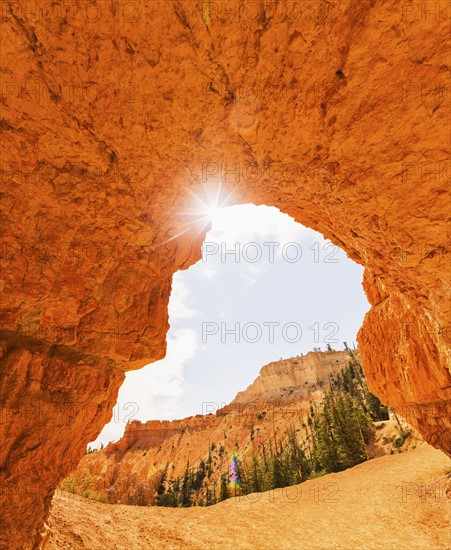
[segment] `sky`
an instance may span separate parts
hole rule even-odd
[[[335,349],[343,349],[343,340],[352,347],[369,306],[362,288],[363,268],[348,258],[344,252],[320,234],[297,223],[289,216],[272,207],[247,205],[208,209],[212,227],[203,246],[202,260],[188,269],[175,274],[169,305],[170,330],[167,335],[167,353],[164,359],[127,374],[110,421],[92,447],[120,439],[129,420],[172,419],[213,412],[233,399],[237,393],[253,382],[262,366],[272,361],[304,354],[318,347],[325,351],[328,343]]]

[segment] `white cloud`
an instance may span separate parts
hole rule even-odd
[[[199,270],[197,273],[202,277],[207,279],[211,279],[215,277],[220,273],[219,269],[212,268],[210,267],[203,267],[205,268]]]
[[[236,263],[247,264],[249,271],[249,276],[257,275],[257,270],[263,271],[283,255],[296,253],[296,248],[288,243],[296,243],[301,250],[301,245],[308,235],[308,231],[305,227],[298,224],[289,216],[280,212],[276,207],[256,206],[252,204],[235,206],[219,209],[215,212],[212,222],[212,229],[207,233],[203,248],[203,258],[201,264],[196,271],[199,277],[210,279],[217,276],[221,268],[221,264],[227,263],[231,264]]]
[[[245,273],[241,275],[241,279],[246,283],[246,285],[250,286],[256,283],[257,281],[257,279]]]
[[[177,417],[181,398],[185,390],[185,384],[183,374],[186,363],[194,357],[198,348],[198,339],[194,329],[181,329],[175,331],[173,337],[167,336],[167,354],[164,359],[146,366],[140,370],[128,372],[124,383],[120,390],[113,420],[106,426],[94,444],[96,447],[102,442],[106,445],[109,441],[119,439],[122,435],[128,420],[135,419],[143,421],[151,419],[172,419]]]
[[[169,316],[171,322],[183,319],[190,319],[199,315],[199,312],[194,308],[189,306],[189,290],[187,285],[180,273],[176,273],[173,278],[171,295],[168,308]]]
[[[220,209],[216,211],[212,225],[212,229],[207,236],[207,241],[234,243],[238,242],[244,244],[254,241],[258,242],[267,241],[279,242],[283,245],[289,242],[301,242],[307,233],[307,229],[299,224],[293,223],[293,219],[286,214],[282,213],[275,207],[261,206],[256,206],[252,204],[247,204]]]

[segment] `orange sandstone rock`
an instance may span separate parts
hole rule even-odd
[[[449,11],[441,1],[433,14],[417,2],[351,0],[329,3],[195,1],[111,3],[106,1],[55,4],[21,1],[2,3],[1,84],[2,193],[1,198],[1,358],[0,545],[13,549],[37,545],[54,488],[82,456],[85,447],[108,421],[124,372],[164,357],[168,302],[173,272],[197,262],[206,229],[187,213],[194,195],[219,184],[233,193],[229,202],[273,205],[332,240],[365,268],[364,287],[372,306],[359,333],[359,344],[370,389],[395,408],[434,445],[450,452],[450,298],[449,93]]]

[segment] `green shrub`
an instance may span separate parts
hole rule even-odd
[[[393,443],[396,448],[401,448],[403,445],[406,439],[410,436],[411,432],[409,431],[402,431],[399,437],[395,439],[394,443]]]
[[[159,506],[170,507],[178,507],[178,503],[176,495],[173,493],[164,493],[166,494],[158,495],[155,503]]]

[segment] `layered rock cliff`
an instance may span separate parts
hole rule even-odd
[[[2,410],[0,464],[1,504],[0,544],[12,549],[36,546],[54,489],[82,456],[85,448],[107,421],[125,372],[164,357],[168,324],[167,307],[173,273],[198,261],[206,227],[198,218],[187,215],[194,197],[220,184],[231,202],[274,205],[300,222],[324,234],[365,268],[364,287],[372,306],[358,337],[370,389],[408,418],[432,444],[450,452],[450,335],[449,130],[449,11],[447,2],[394,1],[350,0],[311,2],[175,1],[45,3],[1,2],[1,92],[2,186],[1,341],[0,402]]]
[[[310,399],[313,390],[328,384],[331,377],[335,377],[338,372],[342,370],[345,363],[350,357],[349,353],[341,351],[337,352],[333,351],[325,353],[310,352],[306,355],[270,363],[262,368],[257,378],[246,390],[239,392],[231,404],[232,406],[239,403],[281,401],[285,403],[291,400]],[[356,349],[355,356],[360,359],[359,353]]]
[[[231,421],[246,428],[253,425],[263,410],[271,411],[271,422],[276,411],[283,417],[283,412],[287,406],[294,402],[298,411],[307,410],[310,403],[321,399],[330,382],[354,357],[360,358],[358,350],[354,352],[341,351],[323,352],[310,352],[305,356],[294,357],[270,363],[262,367],[256,380],[245,390],[239,392],[231,403],[215,411],[216,414],[198,415],[179,420],[150,420],[146,422],[132,421],[127,424],[123,437],[119,441],[108,446],[106,452],[116,451],[125,452],[158,447],[166,440],[182,432],[189,434],[203,431],[208,441],[212,440],[210,432],[220,425]],[[206,439],[201,446],[205,447]]]
[[[158,448],[167,440],[183,433],[192,440],[189,446],[196,447],[196,460],[205,455],[211,442],[219,445],[223,438],[223,431],[217,429],[222,426],[227,430],[230,424],[239,430],[250,429],[258,420],[273,423],[282,419],[287,420],[296,411],[296,418],[302,419],[304,411],[308,410],[311,403],[321,400],[330,382],[353,358],[346,350],[336,352],[310,352],[305,356],[296,357],[270,363],[262,367],[257,378],[246,390],[239,392],[231,403],[215,411],[215,414],[198,415],[179,420],[150,420],[146,422],[132,421],[127,424],[123,437],[118,441],[107,446],[104,453],[108,455],[114,453],[121,455],[138,450]],[[177,452],[179,465],[184,468],[186,463]],[[166,459],[163,455],[158,458],[162,464]],[[95,460],[93,456],[83,460]],[[352,353],[359,355],[358,351]]]
[[[137,421],[132,421],[127,425],[123,436],[118,442],[110,444],[107,448],[108,452],[117,450],[124,453],[138,449],[147,449],[156,448],[162,445],[164,441],[171,438],[180,433],[185,431],[189,434],[196,431],[200,431],[214,427],[220,423],[221,420],[211,415],[206,416],[198,415],[184,419],[171,421],[165,420],[150,420],[144,423]]]

